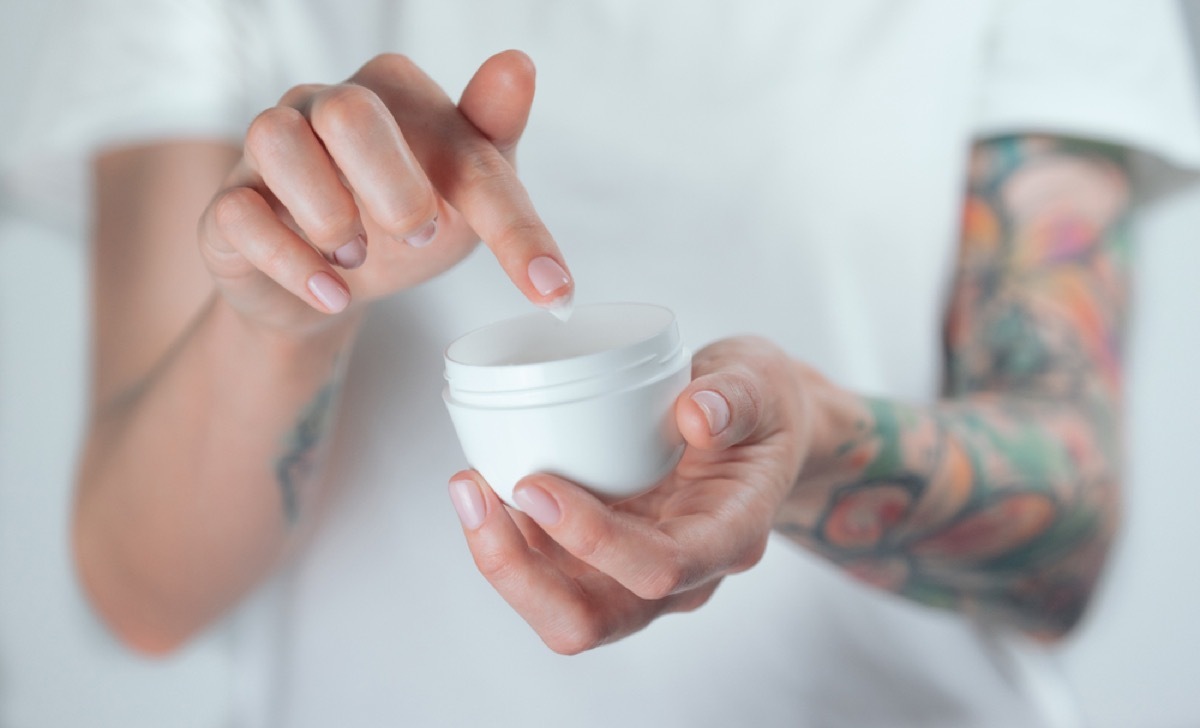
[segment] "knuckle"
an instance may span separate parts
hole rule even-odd
[[[530,240],[545,240],[549,237],[539,217],[524,200],[525,194],[512,166],[491,143],[484,140],[467,141],[457,163],[457,182],[462,188],[476,191],[485,197],[507,200],[509,211],[490,242],[494,248],[526,248]]]
[[[256,191],[247,187],[234,187],[221,191],[212,203],[212,217],[218,231],[227,237],[230,232],[238,229],[258,210],[261,197]]]
[[[338,245],[344,243],[352,237],[358,226],[358,216],[357,209],[349,207],[345,204],[338,204],[322,215],[305,231],[315,241]]]
[[[739,366],[728,370],[725,374],[725,384],[735,399],[746,405],[756,406],[761,397],[755,384],[756,372],[743,366]]]
[[[473,558],[478,570],[492,584],[508,582],[513,573],[513,560],[501,549],[491,546],[484,545],[473,549]]]
[[[407,56],[402,54],[384,52],[373,57],[363,66],[363,70],[368,72],[403,73],[415,69],[415,63]]]
[[[673,611],[681,613],[686,613],[695,611],[708,602],[711,594],[700,591],[689,592],[686,597],[680,600]]]
[[[513,177],[513,171],[511,166],[494,146],[482,139],[469,144],[461,154],[460,165],[460,175],[467,185],[489,188],[511,184]]]
[[[590,561],[602,555],[609,549],[612,539],[612,526],[605,521],[599,521],[584,528],[580,528],[574,539],[571,550],[576,557],[586,562]]]
[[[694,611],[708,603],[715,592],[715,583],[714,585],[696,589],[689,592],[682,597],[675,607],[673,611],[685,613]]]
[[[307,83],[294,86],[287,90],[279,99],[279,105],[284,106],[295,107],[303,104],[324,86],[320,84]]]
[[[753,540],[738,555],[731,565],[730,569],[730,573],[738,573],[746,571],[757,565],[762,559],[765,553],[769,539],[765,535]]]
[[[351,128],[362,123],[364,119],[382,114],[384,110],[381,101],[375,93],[366,87],[355,84],[343,84],[331,87],[321,92],[314,98],[312,112],[314,123],[335,132]]]
[[[544,228],[539,220],[531,216],[521,215],[505,224],[495,236],[492,242],[494,247],[501,250],[512,250],[528,248],[531,240],[537,240],[544,237]]]
[[[281,280],[289,269],[295,265],[296,257],[291,247],[285,244],[275,243],[267,245],[259,254],[255,263],[255,267],[274,279]]]
[[[288,106],[275,106],[261,112],[252,121],[246,133],[245,145],[255,158],[267,153],[268,154],[284,140],[299,135],[308,124],[301,112]]]
[[[670,596],[684,588],[688,581],[687,570],[679,558],[675,557],[666,563],[659,565],[648,573],[642,583],[637,585],[635,592],[640,598],[652,601],[660,600]]]
[[[394,236],[404,237],[417,231],[434,217],[436,205],[433,193],[426,187],[408,194],[396,195],[386,201],[384,209],[375,215],[382,219],[376,220]]]

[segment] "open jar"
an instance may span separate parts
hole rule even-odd
[[[446,348],[443,397],[468,463],[479,471],[501,498],[512,505],[512,489],[521,478],[537,472],[551,473],[581,485],[607,501],[619,500],[649,489],[673,469],[685,446],[674,421],[674,401],[691,380],[691,353],[683,345],[673,312],[650,304],[616,303],[580,306],[565,324],[542,311],[495,323],[462,336]]]

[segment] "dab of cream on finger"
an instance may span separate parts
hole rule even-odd
[[[546,311],[565,324],[570,318],[574,309],[573,302],[573,291],[568,293],[552,301],[544,307]]]
[[[540,305],[561,321],[567,321],[570,317],[573,307],[573,292],[570,287],[571,279],[563,267],[555,260],[548,256],[541,256],[532,260],[527,267],[530,281],[537,292],[543,296],[548,296],[558,291],[565,291],[554,299]]]

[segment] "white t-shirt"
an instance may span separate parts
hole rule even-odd
[[[51,129],[48,143],[61,149],[183,135],[239,137],[250,117],[295,83],[343,79],[376,51],[405,51],[455,96],[482,59],[508,46],[526,50],[539,65],[538,98],[520,153],[523,179],[573,269],[580,302],[631,300],[669,305],[692,348],[734,334],[760,333],[852,389],[920,402],[937,397],[942,317],[953,269],[966,154],[976,136],[1029,130],[1065,133],[1122,142],[1183,166],[1200,164],[1200,125],[1174,5],[1146,0],[799,0],[732,3],[520,0],[515,2],[266,0],[206,4],[108,0],[78,14],[63,34],[90,55],[87,64],[73,65],[75,115]],[[474,569],[447,497],[445,479],[464,464],[440,398],[442,346],[471,328],[528,308],[483,248],[453,272],[375,307],[350,364],[331,468],[342,492],[311,546],[230,618],[236,641],[236,726],[931,726],[1074,725],[1070,696],[1055,680],[1053,657],[1013,638],[870,589],[785,541],[773,541],[760,566],[725,581],[709,604],[692,614],[666,617],[623,642],[568,659],[551,653]]]

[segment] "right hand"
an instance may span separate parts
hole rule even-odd
[[[401,55],[381,55],[370,61],[345,83],[331,86],[305,85],[290,89],[276,106],[261,113],[247,131],[242,158],[201,217],[198,240],[206,264],[225,300],[246,319],[271,328],[301,333],[319,328],[351,307],[421,283],[450,268],[470,252],[481,236],[524,297],[545,308],[569,304],[574,286],[554,240],[540,220],[513,168],[513,152],[526,124],[534,92],[534,67],[523,53],[508,50],[487,60],[470,80],[457,106],[423,71]]]

